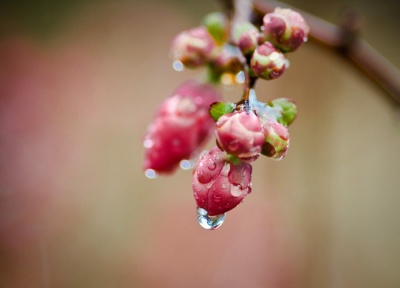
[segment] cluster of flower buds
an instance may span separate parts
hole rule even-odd
[[[179,33],[172,42],[171,55],[175,63],[187,68],[206,67],[208,84],[192,81],[185,83],[170,97],[163,102],[153,122],[149,127],[144,140],[145,152],[144,168],[152,173],[165,173],[173,171],[182,160],[189,159],[207,140],[215,129],[216,147],[202,153],[193,173],[192,186],[194,195],[198,208],[198,221],[205,229],[214,229],[220,226],[225,218],[225,213],[240,204],[251,191],[251,162],[263,155],[280,161],[286,154],[289,146],[289,136],[288,127],[296,117],[297,109],[293,101],[287,98],[278,98],[266,103],[257,100],[254,86],[257,79],[271,80],[281,76],[289,66],[286,53],[295,51],[306,40],[309,29],[301,15],[289,9],[277,8],[274,12],[266,14],[260,29],[248,22],[237,23],[230,27],[228,19],[221,13],[213,13],[206,16],[201,26]],[[236,76],[243,75],[245,80],[236,83],[244,83],[244,95],[237,103],[224,102],[212,84],[227,83],[223,80],[226,75]]]

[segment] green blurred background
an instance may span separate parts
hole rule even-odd
[[[400,176],[400,112],[379,88],[343,58],[311,41],[290,57],[291,66],[281,79],[257,84],[257,94],[260,99],[287,97],[295,99],[299,109],[298,119],[291,127],[291,147],[286,158],[280,163],[263,158],[254,163],[253,191],[243,204],[228,214],[224,225],[217,231],[205,231],[196,222],[190,171],[178,171],[172,176],[150,180],[144,177],[141,167],[143,158],[142,137],[159,103],[184,80],[199,75],[196,71],[173,72],[168,54],[171,40],[180,31],[198,25],[203,15],[219,9],[216,1],[124,1],[80,0],[0,1],[0,287],[216,287],[395,288],[400,287]],[[399,1],[368,1],[364,0],[310,1],[286,2],[332,22],[339,22],[339,15],[346,8],[354,8],[364,16],[362,37],[400,69]],[[241,93],[238,87],[223,92],[228,98]]]

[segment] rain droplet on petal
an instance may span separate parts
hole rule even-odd
[[[216,163],[212,161],[211,160],[208,164],[208,169],[211,170],[215,170],[216,166]]]
[[[158,177],[158,173],[155,170],[151,169],[146,169],[145,172],[145,176],[150,179],[154,179]]]
[[[177,60],[175,61],[174,61],[172,65],[174,70],[179,72],[184,70],[185,68],[182,62],[178,60]]]
[[[192,168],[193,168],[193,162],[189,160],[183,160],[181,161],[180,162],[180,168],[184,170],[188,170]]]
[[[208,213],[205,209],[201,208],[197,208],[197,219],[201,227],[202,227],[207,230],[213,230],[219,228],[223,223],[225,219],[226,213],[222,214],[213,216],[209,216]]]
[[[149,148],[153,147],[154,143],[154,141],[150,139],[145,139],[147,140],[144,140],[143,144],[144,148],[151,149]]]

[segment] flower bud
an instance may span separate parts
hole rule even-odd
[[[246,162],[233,163],[229,161],[226,153],[219,150],[218,147],[214,147],[200,158],[193,172],[192,185],[195,199],[197,203],[198,207],[205,209],[210,216],[219,215],[224,213],[234,208],[243,201],[244,197],[251,192],[251,180],[252,166]]]
[[[173,59],[181,61],[186,67],[193,68],[197,67],[206,63],[213,59],[217,50],[217,47],[215,42],[205,27],[202,26],[181,32],[172,42],[171,53]]]
[[[265,142],[262,148],[262,154],[266,156],[271,157],[278,160],[282,159],[285,155],[289,146],[289,136],[288,129],[284,126],[276,121],[271,119],[267,119],[263,124],[263,128],[265,135]]]
[[[260,34],[257,28],[252,24],[248,22],[242,22],[237,24],[236,24],[233,29],[234,29],[233,36],[233,41],[238,47],[242,52],[245,55],[251,55],[256,48],[259,43],[258,43],[260,38],[259,35]]]
[[[237,48],[230,45],[224,45],[222,49],[218,55],[213,63],[214,67],[219,74],[226,73],[232,74],[234,75],[241,71],[243,68],[243,66],[239,58],[237,53],[241,53],[240,52]]]
[[[254,160],[258,157],[264,142],[264,135],[260,119],[251,111],[235,111],[235,112],[223,115],[219,118],[216,124],[216,135],[217,145],[224,151],[234,156],[244,160]]]
[[[195,151],[207,140],[215,126],[213,121],[208,112],[210,104],[221,99],[220,95],[212,86],[205,84],[200,84],[193,80],[183,83],[172,96],[166,99],[161,105],[156,116],[148,129],[144,139],[145,153],[144,169],[152,169],[160,173],[165,173],[173,171],[178,165],[181,160],[190,158],[192,153]]]
[[[250,64],[252,71],[254,75],[267,80],[278,78],[281,74],[282,75],[288,65],[288,61],[285,57],[280,51],[276,50],[272,44],[268,42],[265,42],[256,49],[253,54],[251,60]]]
[[[276,8],[274,12],[266,14],[263,19],[264,33],[268,41],[272,43],[279,49],[284,52],[290,52],[294,51],[299,47],[307,40],[307,36],[309,32],[309,27],[301,15],[293,10],[289,9]]]
[[[204,17],[203,22],[204,25],[207,29],[210,34],[218,45],[221,45],[227,41],[229,34],[229,24],[228,20],[224,14],[219,12],[215,12],[209,14]]]

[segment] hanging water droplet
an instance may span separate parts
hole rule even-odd
[[[307,42],[308,40],[307,36],[306,38],[305,36],[303,39],[303,42]]]
[[[175,61],[174,61],[172,65],[174,70],[179,72],[184,70],[185,68],[182,62],[178,60],[177,60]]]
[[[193,168],[193,162],[189,160],[183,160],[181,161],[180,162],[180,168],[184,170],[188,170],[192,168]]]
[[[155,170],[151,169],[146,169],[145,172],[145,176],[150,179],[154,179],[158,177],[158,173]]]
[[[213,216],[209,216],[207,211],[206,210],[201,208],[197,208],[197,219],[201,227],[208,230],[213,230],[219,228],[223,223],[225,219],[226,213],[222,214]]]

